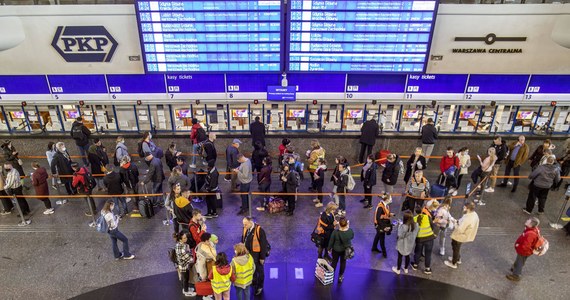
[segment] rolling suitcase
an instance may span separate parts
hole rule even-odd
[[[155,215],[154,214],[154,208],[152,204],[151,198],[145,195],[148,194],[147,190],[145,185],[142,186],[142,191],[145,196],[140,199],[139,197],[138,209],[139,207],[139,212],[143,218],[150,218]]]
[[[435,184],[431,186],[430,195],[432,197],[444,197],[447,195],[448,191],[447,187],[445,185],[446,176],[440,175],[438,179],[438,184]]]

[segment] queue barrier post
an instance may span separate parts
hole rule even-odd
[[[562,206],[556,219],[555,223],[550,222],[550,226],[555,229],[562,229],[564,226],[562,224],[558,223],[561,219],[565,209],[570,199],[570,186],[569,186],[565,193],[565,200]]]
[[[92,221],[93,222],[89,223],[89,227],[96,227],[95,210],[93,206],[90,204],[93,203],[94,205],[94,201],[88,193],[85,198],[86,200],[87,205],[89,208],[91,214],[92,220]]]
[[[19,225],[17,226],[26,226],[30,224],[31,224],[31,220],[26,220],[24,216],[21,208],[18,201],[17,196],[16,194],[11,195],[13,196],[12,201],[17,208],[19,215],[21,218],[21,222],[17,224]]]
[[[168,207],[167,208],[165,204],[166,219],[162,221],[164,226],[169,226],[171,221],[170,215],[170,211]],[[169,197],[169,195],[168,193],[166,197]],[[171,203],[171,205],[174,205],[174,203]]]
[[[252,217],[252,198],[251,187],[248,191],[248,216],[251,217]]]

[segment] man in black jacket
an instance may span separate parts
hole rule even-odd
[[[208,138],[209,139],[204,142],[203,141],[203,146],[205,154],[205,164],[209,165],[211,161],[213,161],[214,165],[217,159],[217,154],[214,142],[215,142],[216,138],[216,134],[214,133],[209,133]]]
[[[125,186],[127,190],[127,193],[132,194],[137,194],[139,189],[138,185],[139,181],[139,173],[138,168],[135,164],[131,162],[130,156],[124,156],[120,162],[120,169],[121,181]],[[139,198],[135,196],[135,206],[134,210],[138,210],[138,204]]]
[[[84,161],[85,166],[90,166],[86,156],[90,145],[89,139],[91,134],[90,130],[84,125],[82,117],[78,117],[74,123],[72,124],[70,136],[74,139],[82,157],[83,163]]]
[[[243,220],[243,230],[241,242],[245,244],[246,248],[252,256],[256,267],[252,284],[255,292],[255,295],[258,296],[262,293],[264,284],[264,262],[269,253],[270,247],[264,230],[259,225],[255,223],[251,217],[245,217]]]
[[[121,195],[124,191],[121,178],[120,172],[120,168],[113,165],[109,164],[107,168],[112,171],[107,173],[103,179],[104,184],[107,189],[109,195]],[[127,203],[125,197],[112,197],[115,209],[114,213],[118,213],[121,217],[125,216],[128,212]]]
[[[76,190],[72,186],[72,175],[75,173],[71,166],[72,161],[69,155],[63,142],[57,142],[56,145],[56,153],[55,153],[50,167],[51,169],[52,176],[59,177],[62,183],[65,187],[68,195],[72,195],[76,193]],[[59,205],[67,203],[66,199],[61,200],[57,200],[55,203]]]
[[[252,141],[252,146],[254,145],[256,141],[260,141],[264,147],[265,145],[265,125],[260,121],[260,117],[256,116],[254,122],[250,124],[250,130]]]
[[[240,164],[237,159],[239,152],[239,147],[242,142],[238,139],[233,139],[232,144],[227,147],[226,152],[226,158],[227,170],[228,174],[224,177],[226,181],[230,181],[231,189],[229,189],[233,192],[239,191],[237,189],[237,174],[231,170],[238,168]]]
[[[165,177],[161,160],[155,157],[149,152],[145,158],[145,159],[149,164],[149,168],[144,180],[139,183],[143,186],[151,182],[152,182],[152,189],[151,193],[156,194],[163,193],[163,181]],[[162,202],[160,196],[156,196],[153,205],[158,205]]]
[[[213,193],[205,197],[207,206],[208,213],[203,217],[210,218],[218,217],[217,210],[217,201],[221,202],[221,195],[218,188],[219,173],[214,165],[214,161],[210,161],[208,164],[208,173],[205,179],[205,189],[207,193]]]
[[[434,122],[432,118],[428,118],[427,123],[422,127],[421,131],[422,151],[426,159],[426,163],[429,162],[429,158],[433,151],[435,142],[438,138],[438,134],[437,130],[434,125]]]
[[[379,129],[379,126],[376,120],[373,118],[363,123],[361,130],[361,134],[360,141],[361,147],[359,157],[359,163],[364,163],[365,151],[367,152],[366,156],[371,155],[372,149],[375,144]]]

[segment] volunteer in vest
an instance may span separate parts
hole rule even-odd
[[[115,204],[111,201],[107,201],[101,211],[101,215],[103,215],[108,227],[108,234],[112,241],[113,252],[116,260],[131,260],[136,257],[130,252],[128,238],[124,234],[119,231],[118,226],[120,218],[113,213]],[[120,240],[123,244],[123,250],[124,251],[120,252],[117,244],[117,240]]]
[[[521,135],[518,137],[518,141],[513,142],[509,145],[509,156],[507,162],[505,171],[504,176],[509,176],[512,169],[514,176],[519,176],[520,168],[522,164],[526,161],[529,155],[529,148],[525,141],[525,136]],[[514,178],[513,181],[512,193],[516,192],[517,187],[519,182],[519,178]],[[508,181],[505,177],[499,187],[507,187]]]
[[[216,257],[216,263],[208,275],[208,279],[210,279],[212,285],[212,289],[214,292],[214,296],[216,300],[220,300],[224,299],[229,300],[230,298],[230,289],[232,286],[232,282],[236,281],[236,276],[228,262],[228,258],[224,252],[220,252]]]
[[[415,211],[417,215],[414,217],[414,221],[418,224],[419,228],[418,234],[416,239],[416,243],[414,253],[414,261],[412,265],[412,270],[417,270],[419,267],[419,262],[423,252],[425,256],[425,265],[424,274],[428,275],[432,275],[431,264],[431,260],[432,252],[434,241],[436,237],[434,233],[432,228],[434,227],[431,217],[427,211],[422,209],[420,206],[416,206]]]
[[[383,257],[387,259],[387,253],[385,245],[385,235],[391,233],[392,227],[390,219],[394,214],[390,212],[389,205],[392,201],[391,195],[384,194],[380,197],[380,201],[377,206],[375,211],[374,224],[376,231],[376,233],[372,247],[372,252],[378,252],[382,253]],[[378,241],[380,244],[381,250],[378,249]]]
[[[323,237],[323,241],[322,244],[318,245],[318,258],[324,258],[328,260],[332,260],[327,249],[328,244],[331,236],[334,230],[338,223],[335,219],[335,214],[338,207],[334,202],[329,202],[326,207],[325,211],[321,213],[316,230],[317,233]]]
[[[416,170],[413,177],[410,180],[407,186],[406,193],[406,198],[402,206],[402,211],[409,210],[415,210],[415,207],[419,204],[423,205],[423,198],[425,198],[429,195],[430,187],[429,181],[423,176],[423,171],[419,170]]]
[[[451,234],[453,255],[449,260],[444,261],[445,265],[451,268],[456,269],[459,263],[461,265],[461,260],[460,251],[461,247],[464,243],[473,242],[476,236],[478,230],[479,224],[479,219],[478,215],[475,211],[476,205],[472,202],[468,202],[464,205],[463,212],[463,216],[456,222],[455,229]]]
[[[453,195],[453,196],[457,195],[457,183],[456,172],[460,167],[460,162],[453,149],[453,147],[448,147],[446,151],[446,155],[442,156],[440,163],[440,168],[441,174],[445,179],[444,185],[449,188],[449,193]]]
[[[373,186],[375,186],[377,182],[377,165],[374,161],[374,157],[372,154],[367,157],[366,162],[361,171],[361,179],[363,186],[364,190],[364,194],[369,194],[364,197],[364,208],[372,209],[372,197],[371,195]]]
[[[239,243],[234,245],[234,251],[235,255],[231,262],[232,271],[235,276],[234,287],[235,285],[236,295],[238,300],[251,300],[251,285],[253,280],[253,276],[255,271],[255,264],[252,256],[251,256],[243,243]]]
[[[196,168],[196,160],[199,143],[205,140],[205,136],[200,137],[204,140],[200,140],[199,137],[199,133],[198,131],[201,127],[203,132],[200,135],[205,135],[205,131],[199,123],[197,119],[198,118],[193,118],[191,122],[192,122],[191,133],[190,137],[192,141],[193,145],[192,146],[192,158],[190,166],[192,168]]]
[[[73,123],[71,129],[71,136],[75,141],[81,155],[83,161],[86,166],[90,166],[86,156],[90,145],[90,139],[91,132],[83,123],[83,117],[78,117]]]
[[[319,166],[319,159],[324,159],[326,153],[325,149],[321,147],[317,139],[312,139],[310,145],[311,143],[311,149],[307,151],[307,157],[308,169],[311,179],[311,185],[309,189],[312,192],[316,191],[315,175],[315,171]]]
[[[192,288],[189,288],[189,284],[191,272],[195,260],[191,251],[187,243],[188,237],[187,233],[182,232],[180,233],[174,233],[173,236],[176,242],[175,249],[177,261],[177,266],[179,271],[180,271],[183,289],[182,292],[186,297],[195,297],[196,295]]]
[[[511,269],[512,274],[506,275],[506,278],[512,281],[520,281],[522,270],[525,264],[528,257],[532,256],[536,247],[536,244],[539,239],[540,231],[538,227],[540,223],[539,218],[532,217],[525,222],[525,227],[524,231],[518,238],[515,243],[515,248],[517,255],[516,259]]]
[[[251,217],[245,217],[242,222],[243,224],[242,241],[253,258],[256,267],[253,282],[253,287],[255,291],[255,295],[258,296],[263,292],[264,282],[264,263],[269,250],[269,244],[267,240],[265,232],[260,225],[256,224]]]

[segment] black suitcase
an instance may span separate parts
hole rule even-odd
[[[151,199],[147,196],[143,196],[141,200],[139,197],[139,203],[138,205],[139,211],[142,217],[148,218],[150,219],[155,214]],[[142,190],[143,194],[147,194],[146,186],[142,185]]]

